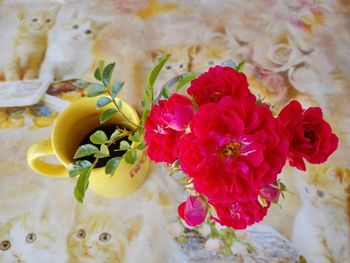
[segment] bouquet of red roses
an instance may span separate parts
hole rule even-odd
[[[237,68],[217,66],[211,68],[190,83],[186,96],[175,93],[166,100],[161,100],[153,106],[145,124],[145,140],[149,157],[156,162],[164,162],[183,171],[188,177],[184,184],[191,194],[186,201],[179,205],[178,212],[181,218],[190,226],[201,224],[207,216],[223,225],[239,229],[243,229],[252,224],[261,221],[266,214],[272,202],[277,201],[281,192],[286,188],[277,177],[288,159],[289,165],[305,171],[305,160],[313,164],[323,163],[337,148],[339,140],[323,117],[320,107],[304,109],[298,101],[293,100],[275,116],[268,105],[255,97],[249,89],[246,76]]]

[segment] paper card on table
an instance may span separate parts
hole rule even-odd
[[[50,81],[44,80],[35,79],[33,80],[27,80],[10,82],[6,82],[0,83],[0,107],[10,107],[27,106],[35,104],[40,100],[50,85]]]

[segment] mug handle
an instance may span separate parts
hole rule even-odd
[[[54,152],[52,147],[51,140],[46,140],[33,145],[28,149],[27,154],[27,162],[31,169],[38,173],[42,175],[53,177],[67,177],[68,173],[67,169],[65,166],[61,165],[57,165],[48,163],[44,161],[40,160],[40,157],[52,155],[54,155]]]

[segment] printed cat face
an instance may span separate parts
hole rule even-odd
[[[123,233],[123,229],[115,218],[110,215],[104,214],[83,215],[81,214],[76,218],[75,223],[70,232],[67,239],[68,249],[72,262],[107,262],[114,263],[121,262],[124,256],[124,248],[126,237]]]
[[[55,22],[56,12],[54,11],[22,11],[19,13],[20,23],[20,30],[32,34],[36,35],[37,34],[45,34],[51,29]]]
[[[192,66],[191,70],[197,72],[204,72],[208,70],[208,68],[217,65],[219,65],[226,60],[231,59],[232,59],[232,57],[229,50],[225,47],[218,45],[205,45],[201,46],[197,46],[192,48],[191,51],[192,62]]]
[[[64,37],[66,39],[76,42],[83,42],[91,40],[96,36],[97,27],[95,26],[94,22],[88,19],[80,18],[76,18],[74,19],[73,19],[68,23],[61,25],[60,30],[61,28],[60,32],[64,35],[60,35],[60,37]]]
[[[163,79],[167,79],[168,80],[174,77],[182,74],[188,71],[189,70],[190,60],[190,46],[186,46],[182,47],[172,47],[165,49],[161,49],[153,51],[150,54],[152,60],[155,61],[156,58],[169,54],[171,54],[171,56],[166,64],[162,73],[164,75]]]
[[[46,208],[40,212],[39,216],[34,213],[28,213],[10,220],[3,224],[0,224],[0,262],[14,262],[18,263],[45,262],[58,262],[56,261],[64,262],[65,258],[63,251],[58,252],[63,245],[62,243],[58,244],[59,239],[56,230],[58,229],[57,225],[53,225],[49,218],[49,210]]]
[[[170,47],[166,49],[162,49],[154,50],[149,53],[150,61],[147,71],[150,71],[154,64],[156,59],[161,56],[168,55],[166,54],[171,54],[171,56],[167,62],[155,84],[155,94],[158,94],[163,86],[170,80],[180,75],[189,71],[190,67],[191,58],[190,57],[190,52],[191,46],[185,46],[181,47],[175,46],[177,47]]]
[[[296,178],[297,182],[297,187],[303,204],[312,206],[317,208],[334,207],[339,207],[346,208],[347,192],[346,192],[349,186],[350,178],[350,170],[346,168],[340,167],[332,167],[328,165],[320,165],[316,166],[312,166],[308,169],[308,173],[305,175],[300,175]]]

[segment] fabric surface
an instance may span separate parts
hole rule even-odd
[[[350,73],[350,22],[349,17],[350,3],[342,0],[251,1],[179,0],[111,0],[22,1],[0,0],[0,81],[12,81],[26,79],[49,79],[52,83],[47,93],[70,103],[86,95],[86,81],[93,81],[93,72],[101,58],[107,62],[117,62],[113,80],[123,80],[126,84],[119,96],[139,110],[146,76],[159,55],[173,54],[155,86],[157,93],[166,81],[188,71],[203,72],[213,65],[222,63],[228,59],[248,61],[245,70],[252,90],[279,110],[291,99],[299,99],[304,106],[321,106],[325,116],[340,139],[339,149],[328,162],[331,167],[349,167],[350,119],[349,97]],[[43,262],[52,257],[59,262],[164,262],[186,262],[186,258],[177,244],[167,231],[169,224],[177,220],[176,208],[179,202],[169,191],[164,172],[154,165],[149,177],[140,189],[123,199],[104,199],[88,191],[84,205],[77,204],[73,196],[74,179],[54,179],[37,174],[30,169],[26,161],[26,151],[33,143],[50,138],[52,126],[59,113],[53,106],[41,101],[33,106],[0,108],[0,241],[13,239],[11,256],[0,250],[0,262]],[[279,176],[294,195],[288,195],[281,203],[282,209],[276,206],[272,208],[265,221],[290,239],[295,217],[303,203],[293,182],[295,174],[287,169]],[[37,237],[34,247],[24,241],[32,231]],[[110,243],[99,242],[102,233],[110,233],[112,237]],[[82,228],[88,237],[82,243],[77,235]],[[129,229],[140,229],[134,238]],[[142,244],[153,248],[146,250],[140,248]],[[341,185],[350,182],[348,177]],[[20,257],[24,261],[13,261]],[[33,25],[43,21],[41,26]]]

